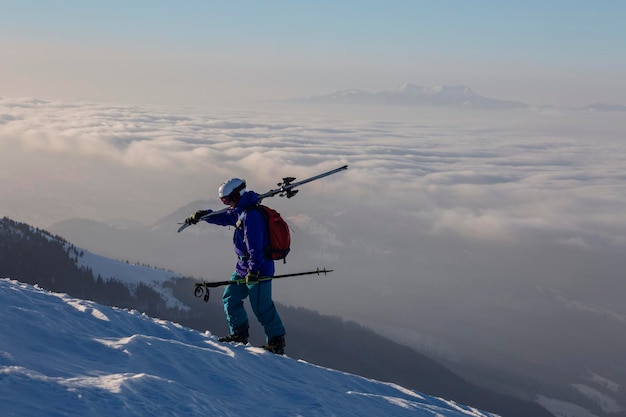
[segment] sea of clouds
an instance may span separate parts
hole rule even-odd
[[[564,244],[585,247],[598,243],[621,245],[626,243],[624,223],[624,125],[619,114],[584,112],[544,111],[494,112],[490,113],[430,111],[426,109],[383,109],[374,112],[364,107],[353,112],[335,110],[306,112],[284,107],[281,112],[146,108],[85,103],[60,103],[37,100],[0,98],[0,131],[3,165],[2,198],[11,202],[10,210],[28,218],[44,207],[30,207],[20,202],[48,198],[49,222],[68,215],[54,212],[66,202],[89,209],[87,215],[97,219],[113,218],[106,204],[97,204],[108,199],[129,201],[113,213],[148,222],[157,218],[165,208],[185,204],[185,198],[210,197],[223,180],[237,175],[247,179],[251,187],[264,192],[283,176],[292,175],[301,178],[348,163],[351,167],[347,176],[311,186],[309,205],[320,199],[343,199],[350,210],[358,206],[377,207],[436,234],[451,233],[481,240],[515,240],[528,231],[549,229],[562,232],[558,239]],[[139,198],[136,206],[129,197]]]
[[[386,316],[392,308],[395,319],[414,316],[413,305],[433,303],[433,288],[443,287],[461,297],[507,297],[516,300],[512,290],[496,292],[498,285],[526,280],[575,289],[591,280],[613,280],[623,269],[622,253],[626,247],[626,152],[624,114],[543,109],[487,112],[397,107],[354,107],[268,106],[245,110],[127,106],[83,102],[70,103],[0,97],[0,209],[4,215],[42,227],[73,217],[101,220],[122,219],[149,224],[194,200],[214,198],[220,182],[235,176],[246,178],[250,189],[264,193],[286,175],[302,179],[348,163],[349,171],[307,185],[295,199],[272,199],[272,203],[297,226],[317,236],[325,245],[311,250],[310,256],[343,272],[340,282],[329,291],[328,286],[300,284],[299,290],[277,290],[277,298],[347,316],[368,304],[367,317]],[[303,285],[307,296],[298,298]]]

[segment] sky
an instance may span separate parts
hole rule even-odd
[[[342,89],[389,90],[402,83],[466,85],[485,96],[520,101],[533,105],[584,105],[597,102],[626,103],[626,30],[622,22],[626,16],[626,5],[620,0],[609,0],[598,3],[583,1],[530,1],[523,3],[478,0],[470,3],[462,1],[343,1],[339,2],[245,1],[213,2],[189,0],[183,3],[144,0],[95,2],[55,1],[3,1],[0,5],[0,96],[69,100],[84,99],[130,104],[233,106],[269,100],[329,93]]]
[[[214,335],[188,329],[174,323],[150,318],[137,312],[111,308],[5,279],[0,279],[0,296],[3,301],[0,310],[0,395],[4,415],[55,416],[184,416],[217,415],[226,417],[252,413],[258,416],[366,416],[370,415],[405,416],[487,417],[491,414],[445,400],[428,396],[402,387],[320,367],[284,356],[273,355],[257,347],[219,343]]]

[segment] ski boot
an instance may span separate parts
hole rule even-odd
[[[267,344],[262,346],[262,348],[274,354],[283,355],[285,354],[285,339],[284,334],[280,336],[276,336],[270,339]]]
[[[238,329],[233,333],[223,337],[218,338],[218,342],[231,343],[240,343],[244,345],[248,343],[249,335],[248,328],[241,328],[243,329]]]

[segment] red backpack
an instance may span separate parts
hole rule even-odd
[[[290,245],[291,241],[290,234],[290,227],[277,211],[269,207],[259,204],[258,205],[249,209],[259,209],[265,220],[268,228],[269,246],[265,248],[265,255],[269,258],[275,260],[283,260],[284,264],[286,261],[286,257],[290,251]]]

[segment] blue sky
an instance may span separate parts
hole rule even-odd
[[[0,5],[0,52],[6,58],[0,68],[0,95],[67,99],[84,98],[143,103],[176,104],[201,104],[256,100],[328,93],[340,89],[355,88],[374,91],[391,88],[406,81],[416,84],[465,84],[484,95],[539,104],[580,105],[598,101],[626,103],[626,31],[623,22],[626,17],[626,1],[546,1],[508,2],[496,1],[316,1],[212,1],[64,1],[39,1],[3,1]]]

